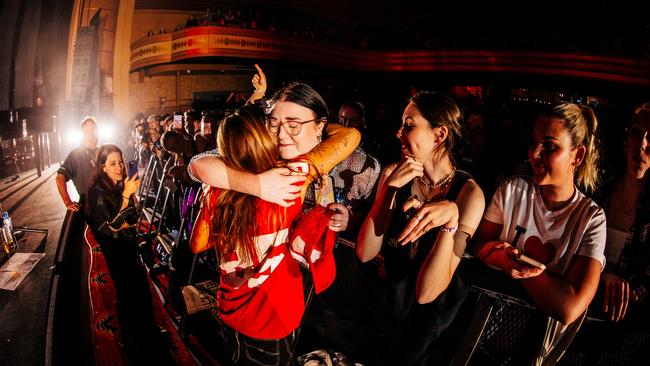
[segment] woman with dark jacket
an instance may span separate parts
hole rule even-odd
[[[137,220],[134,204],[134,194],[141,183],[136,175],[128,178],[120,149],[112,144],[104,144],[99,149],[95,158],[93,180],[88,194],[87,209],[88,221],[94,237],[98,243],[105,258],[116,292],[117,313],[124,347],[129,361],[135,364],[154,361],[166,363],[159,346],[161,334],[160,330],[156,325],[153,318],[151,292],[147,281],[147,273],[139,258],[135,238],[135,224]]]

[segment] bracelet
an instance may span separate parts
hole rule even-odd
[[[458,227],[458,222],[455,226],[451,227],[444,226],[439,229],[440,233],[441,232],[455,233],[457,231]]]

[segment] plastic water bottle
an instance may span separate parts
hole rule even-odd
[[[346,205],[345,195],[342,189],[340,188],[334,188],[334,196],[335,202],[340,203],[344,205]]]
[[[9,255],[13,254],[16,250],[16,241],[13,232],[13,228],[11,220],[9,216],[8,212],[3,212],[2,217],[2,222],[3,250]]]

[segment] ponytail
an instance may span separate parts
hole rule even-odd
[[[567,129],[571,136],[573,148],[583,145],[585,148],[585,155],[583,160],[580,165],[576,167],[575,174],[576,185],[586,192],[594,192],[600,179],[599,173],[598,128],[598,122],[594,112],[590,107],[583,105],[578,105],[570,103],[563,103],[552,109],[551,116],[565,121]]]
[[[582,105],[581,108],[587,129],[587,135],[586,135],[583,143],[586,149],[583,163],[578,166],[576,170],[576,178],[579,186],[581,186],[588,192],[592,192],[596,189],[600,179],[599,172],[599,158],[600,160],[598,145],[599,144],[597,131],[598,127],[598,122],[594,112],[590,107]]]

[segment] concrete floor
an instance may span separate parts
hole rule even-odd
[[[56,189],[55,179],[58,163],[45,170],[39,178],[34,170],[21,173],[19,180],[6,179],[0,180],[0,202],[4,211],[8,211],[13,221],[13,225],[38,229],[48,229],[47,241],[42,245],[39,237],[35,240],[27,240],[17,251],[22,252],[39,252],[47,254],[36,266],[15,291],[0,290],[0,365],[44,365],[48,357],[46,337],[48,329],[49,294],[53,274],[57,245],[66,210]],[[30,234],[32,239],[41,234]]]

